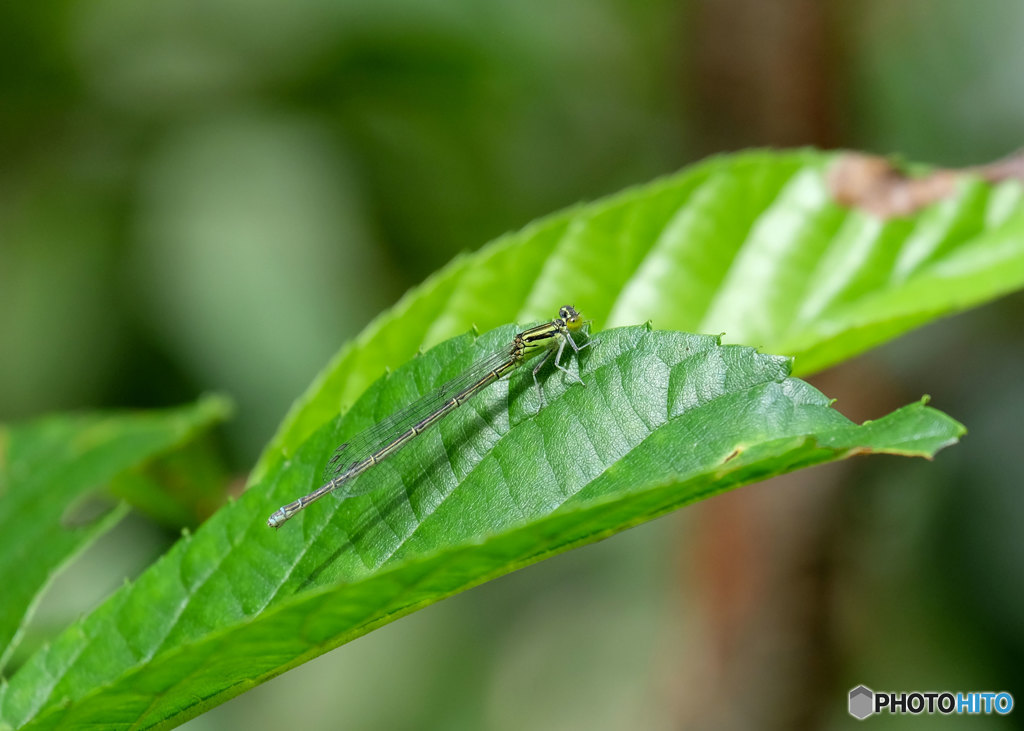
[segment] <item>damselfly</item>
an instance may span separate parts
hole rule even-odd
[[[316,490],[278,509],[267,519],[268,526],[277,528],[307,506],[329,493],[345,488],[344,498],[367,493],[375,487],[372,482],[349,484],[357,477],[396,452],[432,426],[493,383],[534,357],[543,353],[543,358],[533,369],[533,378],[539,394],[540,389],[536,374],[553,354],[556,368],[576,379],[560,361],[567,345],[576,353],[594,341],[579,345],[573,339],[573,334],[585,330],[586,324],[572,305],[560,308],[558,318],[517,333],[510,344],[476,362],[463,373],[436,390],[354,437],[337,449],[329,464],[335,475]]]

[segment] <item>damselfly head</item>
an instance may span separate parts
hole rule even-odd
[[[564,322],[566,327],[571,331],[579,330],[583,325],[583,321],[581,316],[574,307],[570,305],[566,305],[559,309],[559,318]]]

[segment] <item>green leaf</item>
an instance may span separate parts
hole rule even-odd
[[[502,323],[549,319],[563,303],[573,304],[600,329],[652,321],[657,328],[724,334],[724,340],[794,357],[797,375],[809,374],[844,360],[936,318],[969,308],[1024,286],[1024,190],[1018,181],[992,185],[966,174],[953,195],[911,217],[882,220],[862,211],[843,208],[832,201],[825,176],[837,155],[802,149],[788,152],[756,151],[710,159],[665,179],[553,215],[455,261],[408,294],[341,351],[294,406],[257,467],[256,476],[273,460],[292,453],[310,434],[352,402],[386,368],[405,362],[418,351],[476,326],[487,329]]]
[[[226,415],[227,407],[222,399],[208,398],[193,406],[161,412],[118,415],[84,415],[47,417],[28,423],[0,428],[0,587],[0,668],[9,659],[37,598],[58,570],[124,515],[123,505],[101,495],[101,490],[120,477],[170,450],[180,448]]]
[[[119,473],[110,484],[110,492],[155,521],[172,528],[194,527],[214,513],[225,502],[226,490],[230,478],[212,440],[191,440],[173,451],[159,455],[136,468]]]
[[[934,318],[992,299],[1024,284],[1024,208],[1020,183],[992,185],[965,176],[954,194],[911,217],[883,221],[833,203],[825,181],[832,154],[751,152],[710,160],[670,178],[552,216],[457,260],[405,297],[339,353],[295,405],[252,473],[249,492],[171,550],[160,562],[33,658],[0,691],[0,723],[49,726],[86,724],[167,725],[181,720],[388,621],[474,584],[732,487],[809,465],[868,452],[929,456],[964,433],[961,426],[920,402],[858,427],[845,421],[816,390],[787,377],[787,362],[695,336],[633,328],[601,333],[602,345],[579,358],[588,387],[570,386],[556,373],[544,380],[549,405],[538,414],[529,373],[495,386],[437,430],[364,477],[381,484],[373,493],[347,502],[322,501],[275,534],[263,525],[269,511],[314,487],[323,461],[340,439],[384,416],[510,337],[510,326],[476,339],[464,335],[410,362],[417,353],[471,327],[549,319],[561,304],[573,303],[600,328],[652,320],[660,328],[726,333],[726,341],[757,344],[769,352],[793,354],[803,374],[836,363]],[[393,376],[370,387],[382,371],[404,363]]]
[[[578,545],[592,542],[686,504],[755,480],[868,451],[929,456],[964,433],[960,424],[919,402],[861,427],[848,422],[816,389],[789,376],[789,360],[738,346],[722,346],[717,338],[630,327],[600,333],[600,343],[570,360],[586,387],[548,367],[542,374],[546,406],[541,410],[528,367],[499,382],[392,458],[358,479],[373,479],[374,491],[345,501],[324,499],[275,532],[264,524],[273,509],[314,487],[323,464],[338,442],[451,377],[482,355],[508,343],[516,328],[507,325],[478,337],[465,335],[446,342],[376,382],[345,416],[318,429],[289,459],[272,461],[256,485],[176,546],[148,571],[34,657],[0,691],[0,720],[42,728],[126,725],[143,728],[180,722],[259,683],[387,622],[454,593]]]

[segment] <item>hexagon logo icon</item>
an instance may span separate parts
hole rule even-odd
[[[863,720],[873,714],[873,691],[862,685],[850,690],[849,697],[849,714],[859,720]]]

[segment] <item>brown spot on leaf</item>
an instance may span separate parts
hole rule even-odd
[[[896,167],[886,158],[860,153],[848,153],[840,155],[827,174],[827,186],[832,197],[838,204],[851,208],[858,208],[885,219],[912,215],[923,208],[947,197],[954,192],[958,181],[966,176],[975,176],[991,183],[1012,179],[1024,180],[1024,149],[1002,160],[985,165],[956,169],[938,169],[924,176],[912,177]]]

